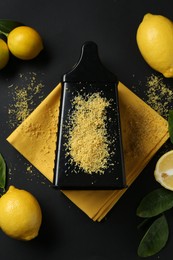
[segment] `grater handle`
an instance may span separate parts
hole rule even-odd
[[[65,82],[88,82],[92,83],[95,82],[100,83],[98,82],[106,83],[110,82],[111,83],[117,83],[117,79],[115,75],[105,68],[101,62],[98,53],[98,49],[97,44],[91,41],[89,41],[84,43],[81,50],[81,54],[79,60],[74,66],[72,70],[63,75],[63,77],[62,81]]]

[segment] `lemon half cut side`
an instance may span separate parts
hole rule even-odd
[[[173,191],[173,150],[172,150],[168,152],[167,152],[161,156],[159,160],[157,161],[155,169],[154,174],[156,181],[158,181],[163,187],[172,191]]]

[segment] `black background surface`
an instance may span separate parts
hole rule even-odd
[[[135,37],[137,28],[144,15],[149,12],[166,16],[173,20],[173,2],[168,0],[153,1],[135,0],[90,0],[84,1],[76,0],[70,1],[64,0],[38,1],[7,0],[0,2],[0,19],[8,19],[20,21],[29,26],[36,28],[40,33],[44,41],[44,51],[35,59],[31,61],[20,61],[12,57],[7,67],[0,72],[0,151],[6,160],[10,172],[8,179],[7,186],[11,185],[28,190],[37,197],[41,205],[43,213],[43,221],[39,236],[30,242],[23,242],[14,240],[8,237],[0,231],[0,258],[5,260],[26,259],[94,260],[135,260],[140,259],[137,255],[137,248],[141,237],[137,226],[140,221],[136,216],[136,209],[143,196],[159,186],[154,179],[153,173],[156,161],[166,151],[172,148],[169,141],[160,149],[133,184],[101,223],[95,223],[58,191],[52,188],[49,182],[34,168],[32,173],[28,173],[27,168],[29,164],[6,140],[7,136],[16,128],[9,125],[9,104],[13,103],[12,95],[13,89],[8,86],[18,84],[20,74],[26,74],[31,71],[37,74],[37,80],[44,84],[43,99],[57,84],[61,79],[61,75],[67,71],[77,62],[80,52],[81,45],[86,41],[91,40],[98,44],[100,57],[106,67],[117,75],[118,79],[131,89],[135,90],[140,97],[145,99],[145,88],[146,78],[153,73],[157,75],[143,60],[138,50]],[[169,211],[167,215],[170,231],[169,241],[163,251],[148,259],[172,260],[173,226],[173,212]],[[36,98],[33,103],[32,110],[40,103],[41,99]],[[173,79],[164,79],[164,81],[173,87]]]

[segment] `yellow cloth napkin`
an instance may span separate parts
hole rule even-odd
[[[119,83],[118,87],[120,107],[120,112],[122,128],[123,145],[125,161],[125,166],[127,185],[130,186],[156,152],[164,143],[169,138],[167,121],[164,119],[131,91],[121,83]],[[52,182],[53,180],[53,172],[56,143],[60,98],[61,88],[61,84],[54,88],[54,89],[29,116],[24,122],[19,125],[7,139],[8,142],[12,145],[45,176]],[[120,190],[97,190],[99,191],[87,190],[77,191],[75,190],[61,191],[76,205],[91,218],[95,221],[101,221],[124,193],[125,193],[126,189]]]

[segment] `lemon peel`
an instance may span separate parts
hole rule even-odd
[[[167,152],[160,157],[156,164],[156,165],[155,169],[154,174],[156,181],[160,183],[163,187],[172,191],[173,191],[173,150],[172,150],[168,152]]]
[[[38,235],[42,220],[42,214],[40,206],[38,202],[34,196],[26,190],[18,189],[11,185],[8,190],[0,199],[0,227],[4,233],[5,233],[10,237],[20,240],[30,240],[38,236]]]
[[[0,39],[0,70],[4,68],[7,64],[9,60],[10,54],[9,56],[9,51],[8,47],[6,43],[3,39]]]
[[[30,60],[36,57],[43,49],[43,42],[41,37],[39,33],[34,29],[28,26],[19,26],[14,29],[8,34],[7,41],[8,47],[11,53],[16,57],[23,60]]]
[[[149,13],[144,16],[142,21],[138,26],[136,35],[136,39],[139,50],[144,59],[148,64],[151,67],[155,70],[163,74],[167,78],[173,77],[173,22],[168,18],[161,15],[157,15]]]

